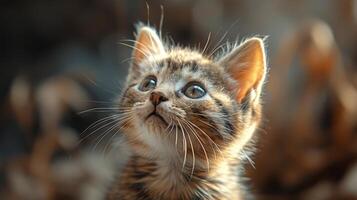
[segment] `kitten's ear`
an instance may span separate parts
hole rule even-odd
[[[138,65],[140,63],[146,58],[148,57],[157,55],[165,53],[164,47],[159,37],[154,29],[147,26],[142,26],[138,27],[137,35],[135,44],[135,48],[133,51],[133,58],[134,64]]]
[[[252,99],[259,98],[264,80],[266,72],[266,58],[263,40],[259,38],[252,38],[247,40],[237,47],[233,49],[230,53],[222,58],[219,62],[220,65],[224,66],[232,78],[236,80],[237,84],[237,88],[236,101],[241,102],[250,93]]]

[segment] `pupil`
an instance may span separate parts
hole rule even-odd
[[[194,94],[198,95],[201,91],[199,87],[198,86],[194,86],[193,91]]]
[[[146,87],[149,87],[154,85],[155,83],[155,81],[151,79],[152,80],[150,80],[147,82]]]
[[[198,97],[202,96],[203,92],[202,88],[196,85],[195,84],[192,88],[191,93],[191,95],[195,97]]]

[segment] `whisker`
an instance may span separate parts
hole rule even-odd
[[[208,38],[203,49],[202,54],[204,54],[208,46],[211,36],[211,31],[208,35]]]
[[[202,134],[206,137],[215,145],[217,150],[219,151],[222,156],[223,154],[219,147],[208,135],[208,134],[199,127],[193,123],[189,121],[186,121],[189,123],[193,126],[197,128],[201,133],[202,131]]]
[[[217,48],[217,47],[225,38],[229,32],[238,22],[238,20],[237,20],[235,21],[234,21],[230,27],[228,29],[223,35],[217,43],[217,44],[213,49],[209,56],[210,57],[216,52]],[[218,49],[219,49],[223,46],[221,44]]]
[[[241,152],[248,161],[253,168],[256,169],[254,161],[251,159],[245,151],[245,150],[242,149]]]
[[[90,108],[86,110],[78,112],[78,114],[82,114],[94,111],[99,112],[107,112],[112,110],[113,111],[128,111],[129,109],[130,108],[125,109],[127,108],[113,107],[107,107],[99,108],[101,107],[98,107],[94,108]]]
[[[118,43],[121,44],[125,46],[129,47],[135,50],[140,52],[141,53],[147,58],[148,58],[153,55],[149,54],[151,52],[145,52],[137,47],[121,42]],[[143,47],[147,46],[143,44],[140,44],[140,42],[136,41],[136,43],[145,46]]]
[[[135,59],[135,57],[133,56],[126,58],[121,61],[120,63],[123,64],[123,63],[131,61]]]
[[[203,151],[206,158],[207,166],[209,172],[209,165],[210,167],[208,155],[205,149],[205,148],[197,134],[196,130],[194,130],[194,128],[184,119],[183,121],[189,128],[192,132],[193,135],[195,136],[199,143]]]
[[[206,122],[204,120],[198,119],[199,121],[210,127],[216,131],[219,132],[219,130],[214,126],[213,125]]]
[[[215,131],[219,132],[221,131],[216,128],[218,127],[215,127],[208,123],[200,119],[197,120],[202,121],[200,122],[204,123],[208,126],[209,126],[215,130]],[[191,113],[191,115],[193,115],[207,117],[209,118],[211,116],[207,115],[206,115],[202,113]],[[233,131],[229,129],[224,126],[220,127],[220,128],[224,130],[222,131],[228,132]],[[216,118],[222,118],[222,119],[227,117],[228,116],[221,114],[223,115],[218,115],[220,116]],[[234,125],[233,125],[236,130],[238,128]]]
[[[102,126],[96,129],[89,134],[85,136],[85,137],[78,141],[78,145],[79,144],[89,137],[97,132],[97,131],[102,129],[106,127],[115,123],[116,122],[117,122],[114,118],[112,122],[109,122]]]
[[[108,149],[110,144],[111,144],[112,139],[117,135],[115,134],[118,134],[120,130],[120,128],[116,131],[115,131],[109,139],[103,150],[103,154],[106,154],[107,150]]]
[[[182,169],[183,171],[186,163],[187,151],[187,143],[184,130],[180,122],[178,121],[177,121],[181,129],[182,137],[183,135],[183,141],[182,139],[183,143],[184,153],[184,157]]]
[[[109,119],[115,118],[120,116],[120,114],[113,114],[115,115],[108,116],[98,120],[94,122],[90,125],[83,131],[80,133],[80,137],[81,136],[88,130],[93,127],[101,124],[105,122],[111,120]]]
[[[121,42],[119,43],[121,44],[128,47],[133,48],[131,49],[136,50],[143,54],[145,58],[155,57],[156,55],[151,53],[146,46],[146,44],[144,44],[138,41],[129,39],[124,39],[126,40],[120,40],[123,41],[132,42],[136,45],[140,45],[146,49],[148,51],[144,51],[135,46]],[[157,62],[154,58],[154,62],[157,66],[158,64]],[[150,36],[151,43],[153,44],[152,38]],[[153,67],[155,66],[151,63],[149,64]]]
[[[80,140],[78,141],[78,145],[79,144],[89,137],[94,134],[98,131],[106,127],[107,126],[108,126],[114,123],[115,122],[119,122],[116,120],[121,120],[119,119],[123,118],[123,116],[117,116],[115,117],[111,120],[115,120],[113,121],[108,123],[96,129],[86,136]],[[109,118],[108,121],[110,120]]]
[[[178,137],[178,128],[179,127],[175,126],[175,145],[177,149]]]
[[[212,56],[219,50],[224,46],[228,44],[226,43],[224,43],[218,46],[215,46],[217,47],[213,49],[211,53],[210,53],[208,57],[211,57]]]
[[[191,180],[194,173],[195,165],[195,153],[193,144],[191,139],[190,134],[187,134],[191,148],[192,152],[192,156],[193,162],[192,160],[192,165],[191,169],[192,167],[190,178]],[[187,130],[186,133],[188,133]]]
[[[107,143],[107,145],[105,145],[104,149],[104,153],[105,155],[106,150],[109,146],[111,143],[111,141],[114,137],[115,136],[121,131],[124,126],[125,128],[125,126],[128,122],[132,120],[133,117],[129,116],[125,119],[124,118],[121,122],[117,123],[120,124],[120,128],[110,137]],[[126,120],[125,123],[124,122],[123,124],[124,120]]]
[[[160,5],[161,13],[161,15],[159,27],[159,36],[161,40],[162,38],[162,29],[164,18],[164,9],[163,5]]]
[[[98,140],[99,138],[99,141],[94,145],[93,150],[95,151],[97,147],[100,143],[110,131],[114,130],[116,127],[121,126],[117,123],[116,123],[113,125],[104,132],[105,133],[99,134],[99,136],[94,140]],[[118,122],[117,120],[116,122]]]

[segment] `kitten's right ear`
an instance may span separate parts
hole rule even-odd
[[[236,101],[241,102],[249,94],[254,91],[255,97],[252,98],[259,100],[259,98],[266,73],[266,58],[263,40],[259,38],[252,38],[247,40],[240,45],[234,49],[220,60],[219,64],[225,67],[227,71],[233,79],[235,79],[238,85],[238,90],[236,96]]]
[[[163,45],[159,37],[154,29],[147,26],[141,26],[139,25],[136,38],[135,47],[133,51],[133,63],[134,65],[138,65],[146,58],[152,57],[153,56],[160,55],[165,53],[165,50]]]

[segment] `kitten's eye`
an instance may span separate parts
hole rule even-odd
[[[147,77],[143,80],[139,86],[139,90],[144,92],[147,91],[154,89],[156,87],[156,83],[157,83],[156,77],[152,76],[149,76]]]
[[[193,99],[197,99],[202,97],[205,96],[206,92],[204,88],[198,83],[190,83],[184,88],[183,92],[186,96]]]

